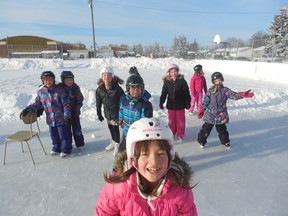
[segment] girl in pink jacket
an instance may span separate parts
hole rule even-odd
[[[173,135],[167,124],[155,118],[142,118],[132,124],[128,131],[126,143],[126,152],[121,153],[115,162],[115,168],[116,172],[110,175],[104,174],[105,181],[107,182],[100,194],[95,210],[95,216],[124,215],[128,215],[145,216],[149,215],[158,216],[162,215],[169,216],[181,215],[190,216],[197,216],[197,211],[192,192],[190,183],[192,176],[192,170],[190,166],[174,152],[173,139]]]
[[[194,109],[196,105],[198,113],[201,107],[203,96],[203,90],[206,95],[207,89],[206,79],[205,79],[202,65],[199,64],[193,67],[195,72],[193,76],[191,77],[190,82],[190,86],[191,104],[190,108],[188,111],[189,115],[192,115]]]

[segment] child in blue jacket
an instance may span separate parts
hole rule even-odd
[[[119,116],[120,125],[122,128],[122,140],[119,147],[120,152],[124,151],[126,146],[126,138],[128,130],[131,124],[141,118],[145,117],[149,118],[153,117],[153,110],[152,103],[148,100],[152,97],[149,92],[145,90],[144,86],[144,82],[141,76],[134,73],[128,77],[126,84],[126,90],[127,90],[126,94],[122,95],[120,99],[120,103]],[[118,152],[118,149],[115,150],[115,156]]]

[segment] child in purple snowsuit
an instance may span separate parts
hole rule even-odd
[[[69,99],[71,110],[71,121],[70,130],[72,130],[71,136],[73,135],[74,140],[75,142],[75,146],[81,150],[84,146],[84,138],[80,121],[81,107],[83,106],[83,102],[84,98],[79,86],[74,82],[74,74],[70,71],[63,71],[61,74],[61,81],[63,82],[58,85],[62,87],[66,90],[67,95]]]
[[[39,110],[44,109],[46,116],[46,121],[49,127],[50,136],[52,140],[53,147],[51,153],[52,157],[60,153],[61,158],[71,154],[72,146],[71,133],[68,126],[71,121],[71,114],[69,100],[66,93],[65,89],[55,84],[55,76],[53,72],[49,71],[44,71],[41,75],[41,79],[43,84],[37,92],[37,95],[34,103],[26,107],[20,114],[20,118],[28,114],[28,112],[33,112]]]
[[[204,98],[201,109],[198,113],[198,117],[199,119],[203,118],[204,123],[198,135],[198,142],[202,148],[204,147],[207,142],[207,139],[211,131],[215,125],[221,144],[229,148],[230,144],[229,134],[227,130],[226,124],[229,123],[229,117],[227,109],[227,105],[226,103],[228,99],[232,99],[237,100],[244,98],[250,98],[255,95],[249,90],[245,92],[235,92],[228,88],[223,86],[223,82],[224,80],[223,75],[219,72],[214,72],[211,77],[211,82],[212,80],[213,85],[207,92]]]

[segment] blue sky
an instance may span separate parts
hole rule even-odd
[[[210,46],[215,34],[219,34],[222,42],[229,37],[236,37],[247,41],[255,32],[262,31],[268,33],[267,30],[271,25],[274,19],[274,16],[280,14],[280,8],[287,2],[283,0],[176,0],[147,0],[143,1],[135,0],[93,0],[95,35],[97,45],[101,46],[111,44],[127,44],[131,47],[133,44],[152,45],[157,42],[162,46],[171,46],[175,36],[185,36],[189,42],[197,41],[202,46]],[[0,15],[0,39],[11,36],[22,35],[31,35],[45,37],[60,41],[73,43],[78,42],[84,43],[89,48],[93,45],[91,12],[88,6],[88,0],[13,0],[6,1],[1,0]]]

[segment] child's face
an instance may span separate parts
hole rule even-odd
[[[220,79],[215,79],[214,82],[215,85],[221,85],[222,84],[222,80]]]
[[[166,150],[160,148],[157,140],[148,143],[147,151],[146,152],[143,148],[140,153],[140,157],[138,159],[137,168],[139,173],[146,179],[151,183],[156,182],[165,175],[166,171],[167,173],[169,159]]]
[[[111,73],[108,73],[106,72],[102,74],[102,78],[105,84],[106,83],[110,83],[112,81],[112,77],[113,78]]]
[[[140,85],[136,86],[130,86],[129,91],[130,96],[134,98],[140,98],[142,94],[142,89]]]
[[[66,78],[65,80],[64,78],[64,83],[65,85],[70,87],[71,86],[75,83],[74,82],[73,78]]]
[[[42,81],[44,85],[44,86],[48,87],[48,88],[53,86],[54,84],[54,78],[52,77],[44,77],[42,80]]]
[[[172,68],[171,70],[170,68],[169,74],[171,78],[171,79],[176,80],[176,79],[179,74],[178,70],[174,68]]]

